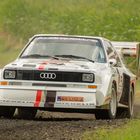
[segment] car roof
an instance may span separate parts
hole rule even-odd
[[[31,38],[40,37],[64,37],[75,38],[79,38],[92,39],[98,39],[102,40],[106,39],[107,41],[107,39],[103,37],[93,36],[77,35],[71,35],[57,34],[37,34],[35,35]]]

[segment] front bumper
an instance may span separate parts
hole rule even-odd
[[[0,106],[8,106],[23,107],[27,107],[46,108],[61,108],[82,109],[92,109],[96,108],[96,89],[89,89],[77,87],[78,88],[70,87],[60,87],[38,86],[31,86],[27,84],[28,85],[8,85],[0,86]]]

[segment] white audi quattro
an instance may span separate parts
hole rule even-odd
[[[131,118],[133,115],[133,104],[135,89],[136,76],[127,69],[109,40],[99,37],[84,36],[64,35],[36,35],[31,38],[16,60],[5,66],[0,73],[0,115],[9,118],[13,117],[16,108],[19,117],[25,119],[30,119],[34,118],[38,110],[58,111],[67,112],[75,112],[94,113],[97,120],[98,119],[113,119],[119,117],[124,117]]]

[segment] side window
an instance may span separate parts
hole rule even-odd
[[[118,55],[116,51],[115,50],[115,54],[116,58],[115,56],[117,62],[116,67],[121,67],[122,65],[121,60],[120,62],[120,57]]]
[[[107,52],[108,58],[111,59],[113,58],[116,59],[117,62],[116,67],[121,67],[122,66],[121,63],[120,59],[117,53],[110,42],[106,41],[104,41],[105,44],[105,48]]]
[[[102,63],[106,62],[105,54],[102,48],[100,47],[99,46],[96,50],[95,52],[94,50],[95,55],[94,53],[92,59],[96,61],[97,62]]]
[[[107,50],[107,54],[109,58],[109,59],[114,58],[115,58],[115,54],[111,44],[109,43],[111,42],[105,41],[104,41],[106,52]]]

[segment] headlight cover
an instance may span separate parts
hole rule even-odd
[[[94,75],[92,74],[83,74],[82,77],[82,81],[85,82],[93,82],[94,80]]]
[[[4,79],[15,79],[16,77],[16,71],[14,70],[5,70],[4,73]]]

